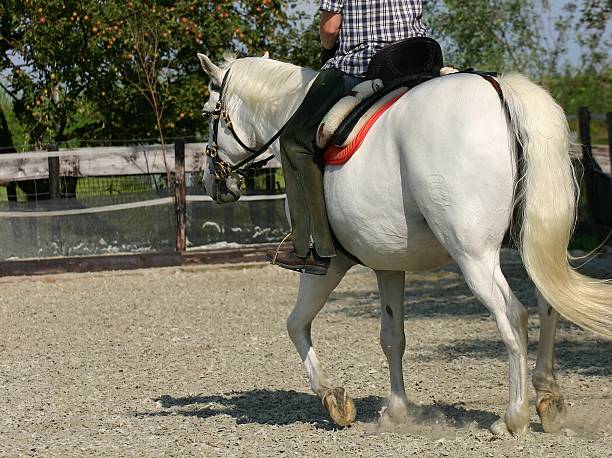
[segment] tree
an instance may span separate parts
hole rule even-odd
[[[584,50],[581,57],[581,63],[580,67],[596,74],[610,73],[610,48],[612,44],[609,36],[606,36],[607,27],[610,23],[610,17],[611,9],[610,2],[605,0],[584,0],[580,9],[581,15],[578,23],[577,32],[577,40]]]
[[[529,75],[540,81],[544,76],[558,73],[561,63],[561,58],[566,51],[568,34],[573,23],[576,9],[574,4],[567,4],[559,15],[554,15],[547,0],[440,0],[426,2],[426,17],[433,37],[439,37],[445,46],[450,63],[462,67],[475,67],[482,69],[502,71],[512,69]]]
[[[38,145],[75,139],[90,141],[102,139],[159,138],[163,136],[202,136],[206,127],[199,114],[206,95],[206,88],[195,54],[202,51],[220,61],[226,49],[255,55],[273,47],[276,56],[287,56],[288,41],[281,39],[293,28],[293,18],[288,12],[297,0],[218,0],[199,2],[194,0],[162,1],[85,0],[70,4],[62,0],[7,0],[0,5],[0,70],[8,77],[4,89],[13,99],[13,108],[20,121],[25,125],[31,142]],[[155,46],[149,46],[151,36],[155,38]]]

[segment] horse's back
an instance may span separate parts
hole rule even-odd
[[[343,166],[327,167],[325,181],[328,212],[333,229],[343,246],[372,268],[394,270],[418,270],[435,268],[449,261],[448,250],[467,249],[473,245],[483,249],[483,245],[498,246],[507,227],[511,210],[514,178],[513,141],[509,132],[500,99],[488,82],[475,75],[456,74],[436,79],[412,89],[380,118],[353,158]]]

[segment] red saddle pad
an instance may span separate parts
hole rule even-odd
[[[354,154],[360,146],[371,128],[382,115],[386,111],[404,94],[401,94],[384,105],[365,123],[356,136],[349,144],[343,147],[342,146],[330,145],[325,149],[323,157],[323,163],[326,165],[341,165],[348,161]]]

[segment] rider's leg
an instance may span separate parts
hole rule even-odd
[[[328,69],[319,73],[300,107],[288,122],[280,138],[282,162],[291,217],[294,251],[285,261],[281,255],[278,264],[292,269],[297,258],[307,258],[312,247],[319,256],[330,257],[336,255],[332,236],[327,219],[323,190],[322,169],[315,141],[317,128],[321,120],[330,108],[345,94],[343,73],[336,69]],[[321,262],[324,271],[328,262]]]
[[[285,179],[287,197],[291,219],[292,237],[295,254],[303,258],[307,257],[312,243],[318,255],[325,257],[331,257],[336,254],[328,221],[323,191],[323,174],[317,162],[318,158],[314,155],[302,153],[295,149],[288,148],[288,152],[282,155],[282,162]]]

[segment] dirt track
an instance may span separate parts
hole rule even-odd
[[[436,273],[407,275],[407,347],[404,370],[409,397],[414,403],[414,422],[389,432],[378,431],[376,417],[387,393],[388,377],[385,360],[378,344],[378,298],[374,274],[363,268],[355,268],[345,278],[315,322],[313,331],[318,354],[329,375],[355,398],[359,421],[349,429],[337,430],[331,426],[317,398],[311,394],[298,357],[285,332],[285,320],[292,306],[298,276],[274,267],[259,265],[246,267],[213,267],[2,279],[0,303],[0,455],[72,456],[76,455],[215,456],[406,456],[612,456],[612,344],[563,322],[557,340],[558,377],[570,409],[570,430],[558,435],[542,434],[532,403],[531,431],[521,438],[493,438],[486,428],[503,412],[507,396],[505,353],[492,319],[472,297],[455,266]],[[530,362],[533,366],[538,323],[531,288],[513,252],[504,252],[504,270],[517,295],[530,309]],[[612,275],[612,254],[590,264],[588,270],[600,277]]]

